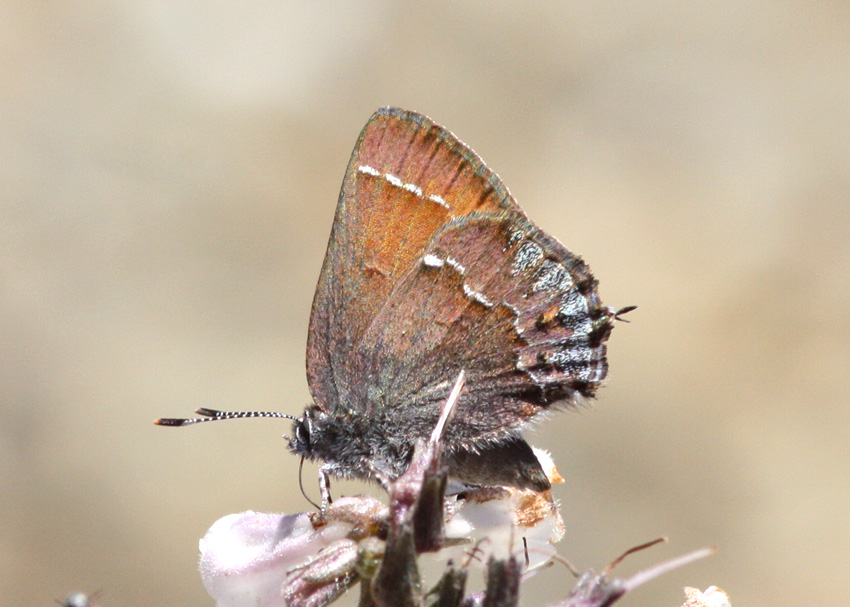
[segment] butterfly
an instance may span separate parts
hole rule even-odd
[[[312,307],[307,346],[307,380],[314,401],[295,422],[288,448],[305,459],[322,461],[322,475],[377,480],[386,485],[406,471],[417,440],[428,438],[459,372],[466,373],[466,386],[445,436],[444,461],[450,477],[467,485],[511,486],[542,491],[551,485],[521,431],[543,413],[592,398],[607,373],[606,342],[617,319],[633,307],[618,309],[602,306],[594,277],[585,262],[539,228],[526,216],[499,177],[466,145],[446,129],[419,113],[389,107],[378,110],[363,128],[349,161]],[[247,417],[254,413],[224,413],[202,408],[206,418]]]

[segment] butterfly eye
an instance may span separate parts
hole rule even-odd
[[[295,427],[296,440],[299,447],[299,451],[309,449],[310,445],[310,420],[305,418],[296,422]]]

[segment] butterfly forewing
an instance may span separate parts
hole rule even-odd
[[[326,410],[333,410],[338,406],[353,406],[358,370],[350,355],[400,278],[416,261],[435,232],[453,218],[478,210],[491,211],[509,209],[522,213],[500,180],[472,151],[446,130],[422,115],[393,108],[383,108],[373,115],[361,133],[346,171],[328,247],[313,303],[308,341],[307,371],[313,398]]]

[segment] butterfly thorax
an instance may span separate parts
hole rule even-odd
[[[295,421],[289,446],[291,451],[308,459],[323,461],[322,471],[337,477],[385,481],[395,480],[405,471],[412,455],[413,445],[407,440],[400,440],[383,432],[380,424],[376,424],[374,419],[348,412],[338,415],[323,412],[317,405],[306,409],[302,418]]]

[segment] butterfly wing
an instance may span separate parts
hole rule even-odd
[[[364,334],[388,299],[401,277],[414,265],[437,230],[453,219],[477,210],[496,212],[508,210],[523,214],[499,178],[468,148],[449,132],[422,115],[394,108],[383,108],[372,116],[362,131],[352,154],[343,182],[327,251],[313,302],[307,348],[307,375],[313,398],[320,407],[329,412],[341,406],[357,409],[364,406],[362,360],[352,355],[359,346]]]
[[[372,406],[392,407],[405,406],[406,412],[396,422],[407,435],[422,435],[434,424],[439,404],[444,400],[454,378],[462,368],[467,374],[466,390],[458,404],[458,414],[449,429],[448,443],[472,450],[483,441],[505,439],[540,411],[556,402],[574,402],[592,395],[607,372],[606,343],[613,321],[612,313],[599,302],[595,280],[584,263],[524,217],[506,211],[498,214],[474,213],[452,221],[431,238],[421,259],[399,282],[361,340],[357,355],[381,392],[371,396]]]
[[[605,344],[613,321],[610,311],[599,303],[595,281],[584,262],[528,220],[499,178],[473,152],[449,132],[419,114],[385,108],[374,115],[361,133],[347,170],[328,249],[314,300],[308,344],[308,378],[315,401],[329,413],[341,408],[369,413],[377,420],[401,406],[406,410],[392,426],[406,436],[426,436],[436,420],[437,411],[461,368],[467,371],[467,388],[458,405],[459,413],[449,429],[449,443],[472,450],[483,441],[503,439],[541,410],[555,402],[591,396],[606,373]]]

